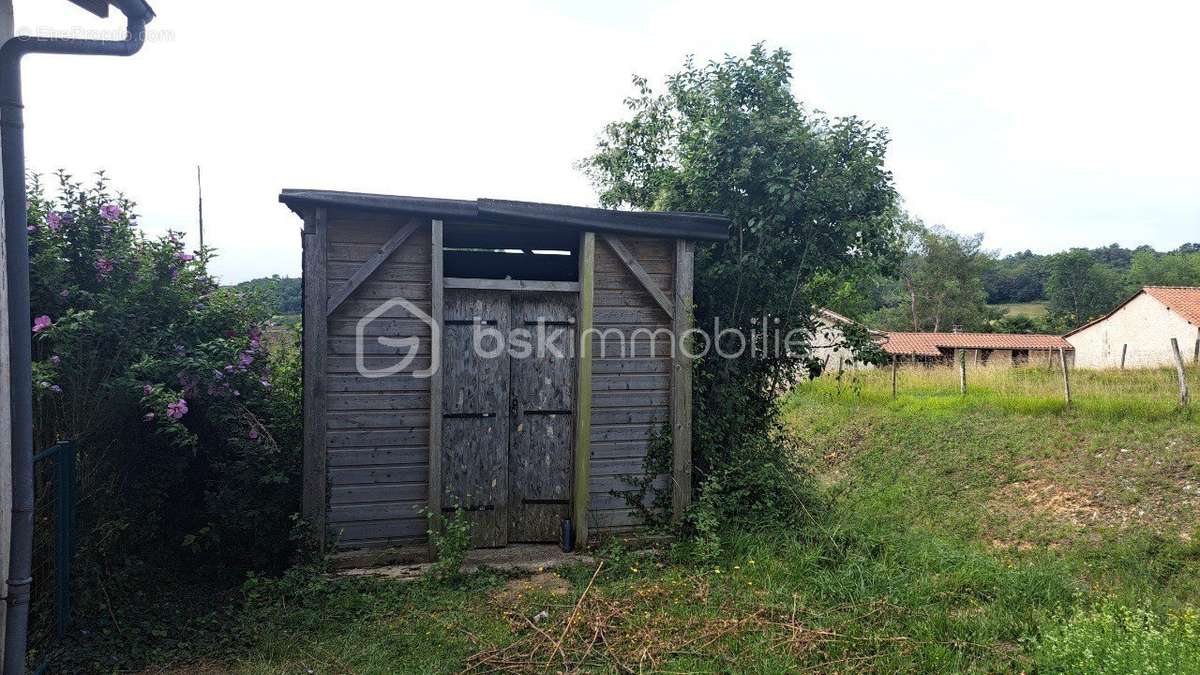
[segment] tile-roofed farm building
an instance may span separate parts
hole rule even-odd
[[[1058,350],[1062,349],[1070,361],[1073,349],[1072,345],[1061,337],[1053,335],[952,332],[886,332],[881,345],[888,355],[900,361],[926,362],[947,361],[954,358],[960,350],[966,350],[969,364],[1018,365],[1029,362],[1048,361],[1057,357]]]
[[[1175,362],[1170,338],[1175,338],[1185,361],[1195,360],[1200,352],[1200,287],[1166,287],[1150,286],[1143,288],[1107,314],[1068,333],[1063,337],[1076,349],[1076,362],[1079,367],[1102,368],[1167,366]]]

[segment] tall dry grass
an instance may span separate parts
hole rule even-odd
[[[897,374],[897,404],[936,407],[991,405],[1019,412],[1059,412],[1067,409],[1061,368],[1043,363],[1016,367],[1001,365],[974,365],[967,363],[967,396],[960,394],[958,365],[900,365]],[[1096,414],[1156,418],[1190,413],[1200,407],[1200,366],[1190,362],[1184,369],[1193,404],[1187,408],[1180,407],[1178,378],[1175,368],[1115,369],[1069,369],[1073,409]],[[798,390],[828,396],[880,403],[892,400],[892,373],[889,365],[879,369],[829,373],[818,379],[798,385]]]

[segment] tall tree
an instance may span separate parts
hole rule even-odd
[[[1101,262],[1085,249],[1075,249],[1052,256],[1049,261],[1049,276],[1046,286],[1049,316],[1059,328],[1068,329],[1100,316],[1113,308],[1127,291],[1127,286],[1120,272]]]
[[[1028,250],[993,260],[988,264],[983,273],[983,283],[988,295],[988,302],[993,304],[1006,303],[1021,303],[1037,301],[1044,299],[1044,286],[1047,275],[1044,262],[1045,256],[1035,254]]]
[[[1179,251],[1158,255],[1154,251],[1140,250],[1134,254],[1128,280],[1135,286],[1159,285],[1164,286],[1200,286],[1200,252],[1190,252],[1182,246]]]
[[[873,265],[896,254],[897,239],[891,211],[896,195],[884,160],[887,132],[855,117],[831,118],[805,108],[792,95],[790,55],[784,50],[769,51],[759,44],[745,57],[732,56],[700,66],[689,58],[681,71],[668,78],[665,94],[654,94],[644,78],[633,79],[639,93],[625,100],[631,115],[604,128],[595,153],[581,163],[606,206],[712,212],[727,215],[732,221],[729,241],[697,246],[695,296],[697,325],[708,329],[719,316],[721,325],[748,329],[764,316],[779,318],[783,335],[793,328],[811,328],[812,278],[823,271],[835,275],[859,265]],[[803,349],[766,358],[700,359],[696,379],[696,470],[701,478],[719,462],[721,451],[767,435],[776,420],[772,383],[791,374],[804,355]]]
[[[993,258],[982,248],[982,234],[960,235],[940,227],[928,228],[919,221],[911,220],[906,225],[908,254],[899,267],[900,293],[899,304],[880,313],[881,322],[889,327],[919,331],[942,331],[958,325],[968,329],[983,330],[993,316],[987,305],[987,297],[981,276]]]

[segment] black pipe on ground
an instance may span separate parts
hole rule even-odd
[[[8,599],[3,669],[4,675],[19,675],[25,672],[31,578],[34,493],[33,474],[31,324],[23,120],[20,72],[21,59],[28,53],[129,56],[139,51],[145,39],[145,26],[155,14],[143,0],[112,0],[127,17],[127,33],[123,41],[17,36],[0,46],[0,164],[3,170],[4,232],[6,247],[10,344],[12,433],[12,483],[13,487],[10,562],[8,573]]]

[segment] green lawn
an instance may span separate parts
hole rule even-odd
[[[975,376],[971,395],[961,397],[934,377],[919,387],[920,370],[906,373],[901,397],[891,401],[889,372],[866,373],[839,383],[830,378],[803,385],[784,402],[791,451],[801,453],[818,476],[822,500],[792,526],[731,533],[719,558],[700,562],[664,551],[645,556],[609,549],[599,569],[582,565],[557,572],[559,582],[522,589],[502,573],[481,572],[456,585],[294,575],[248,585],[246,602],[228,629],[238,635],[237,648],[189,652],[193,670],[248,672],[723,672],[1066,671],[1129,672],[1153,662],[1164,672],[1199,671],[1200,544],[1196,518],[1200,504],[1200,422],[1158,395],[1156,374],[1080,376],[1081,398],[1070,411],[1054,398],[1057,374],[1046,369]]]

